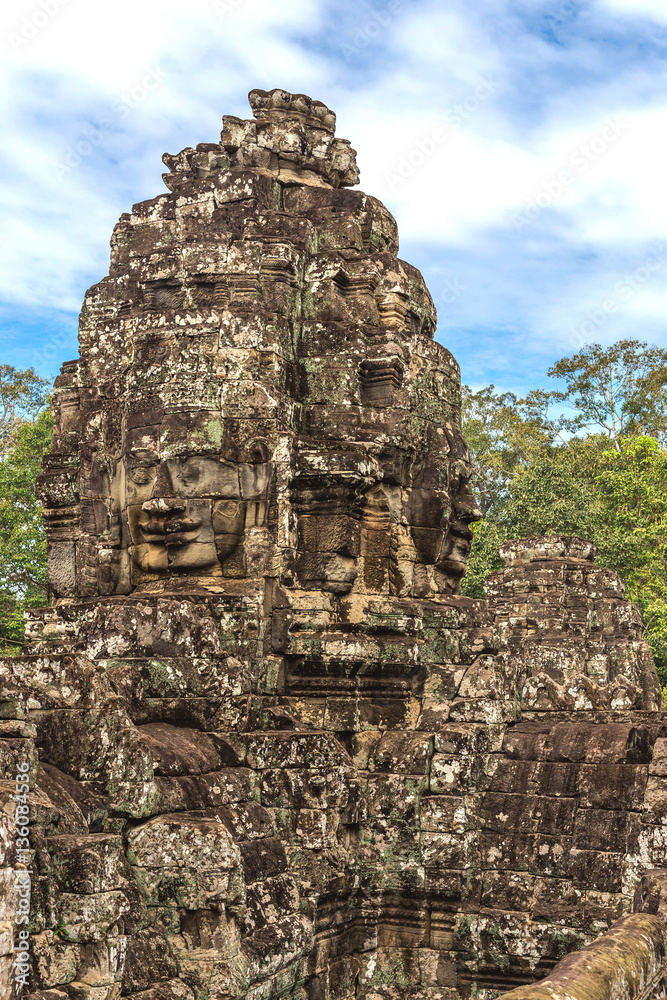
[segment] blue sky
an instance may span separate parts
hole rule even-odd
[[[517,391],[546,385],[549,364],[587,344],[634,336],[667,348],[667,199],[664,195],[667,153],[667,4],[662,0],[335,0],[131,0],[103,4],[90,0],[7,0],[0,14],[3,141],[0,151],[0,361],[55,376],[61,363],[77,355],[76,322],[84,291],[107,273],[109,237],[120,213],[163,190],[161,154],[218,138],[224,112],[249,117],[246,95],[251,88],[279,86],[324,100],[338,115],[338,132],[357,148],[362,188],[382,199],[400,223],[401,255],[422,270],[438,308],[438,338],[454,352],[467,384]]]

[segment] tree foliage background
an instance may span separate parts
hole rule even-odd
[[[559,380],[561,387],[552,391],[534,390],[523,399],[494,393],[493,385],[474,393],[465,386],[463,430],[473,456],[473,482],[484,516],[473,528],[474,542],[462,592],[470,596],[483,596],[483,579],[501,566],[496,550],[506,539],[550,533],[586,536],[598,546],[598,562],[617,571],[626,585],[626,596],[641,606],[645,636],[652,647],[663,691],[667,690],[667,450],[667,352],[635,340],[623,340],[605,349],[595,343],[551,366],[547,375]],[[565,407],[556,418],[552,410]]]
[[[20,651],[24,638],[23,613],[25,608],[48,604],[48,583],[46,569],[46,545],[41,509],[34,495],[34,482],[40,467],[42,455],[49,449],[52,432],[52,420],[48,403],[49,384],[32,370],[21,371],[5,365],[0,367],[0,654],[15,655]]]

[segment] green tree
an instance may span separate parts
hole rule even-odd
[[[626,433],[649,433],[658,438],[667,431],[667,393],[664,386],[667,381],[667,351],[633,339],[623,339],[605,349],[599,344],[588,345],[577,353],[561,359],[548,370],[548,376],[564,380],[566,390],[547,393],[550,403],[565,402],[574,410],[574,417],[561,417],[560,426],[572,433],[591,431],[605,434],[619,451],[618,441]]]
[[[471,480],[486,519],[473,526],[474,541],[463,591],[471,596],[482,596],[485,575],[501,566],[495,549],[506,539],[554,531],[584,535],[598,543],[600,558],[629,580],[627,564],[621,558],[621,548],[631,551],[628,528],[638,511],[627,511],[625,530],[612,531],[613,512],[624,509],[622,504],[607,509],[605,538],[600,536],[602,493],[597,478],[610,461],[601,457],[611,444],[623,466],[639,474],[622,442],[650,434],[659,444],[667,441],[667,351],[633,339],[624,339],[605,349],[595,343],[555,363],[547,374],[565,383],[564,390],[535,389],[521,399],[510,393],[498,394],[492,385],[475,393],[463,387],[463,431],[472,453],[473,475]],[[563,403],[569,408],[569,414],[552,415]],[[658,605],[652,604],[653,621],[658,622]]]
[[[0,652],[6,655],[18,652],[23,641],[23,610],[27,607],[40,606],[48,602],[48,581],[46,569],[46,543],[41,508],[34,494],[34,481],[40,468],[42,455],[49,449],[52,432],[52,417],[49,409],[43,409],[33,421],[24,418],[13,433],[13,442],[0,461]]]
[[[485,594],[484,583],[489,574],[501,569],[503,565],[498,555],[498,547],[511,536],[506,535],[503,527],[491,518],[486,517],[471,526],[473,541],[471,550],[468,560],[466,571],[461,583],[461,593],[465,596],[477,598],[484,598]]]
[[[474,539],[467,572],[462,584],[462,592],[468,596],[483,597],[485,576],[503,567],[496,550],[502,543],[510,539],[555,533],[581,535],[592,539],[599,522],[599,501],[596,484],[599,462],[607,440],[598,438],[575,439],[561,446],[546,445],[533,453],[532,460],[515,469],[503,503],[495,508],[492,515],[472,526]]]
[[[520,400],[512,393],[496,394],[493,385],[474,392],[465,384],[462,388],[462,430],[470,450],[473,469],[471,480],[482,514],[488,515],[501,508],[507,500],[509,487],[515,473],[529,464],[533,457],[546,447],[553,439],[553,429],[546,421],[536,399]]]
[[[589,538],[599,529],[600,506],[596,483],[604,453],[604,446],[599,437],[591,437],[581,439],[574,438],[565,445],[550,448],[535,457],[531,465],[519,471],[513,481],[511,494],[499,520],[506,538],[558,533],[579,535]]]
[[[601,552],[602,559],[619,573],[626,585],[628,598],[638,604],[642,612],[645,636],[651,644],[663,690],[667,684],[667,453],[650,435],[622,440],[620,452],[610,451],[605,453],[597,484],[605,536]]]
[[[4,458],[14,445],[18,431],[22,425],[35,419],[40,410],[44,408],[48,400],[49,383],[37,375],[34,369],[20,370],[8,365],[0,365],[0,459]]]

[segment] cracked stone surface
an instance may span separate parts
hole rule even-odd
[[[250,92],[252,120],[225,117],[221,140],[165,157],[167,194],[134,206],[113,231],[110,274],[87,293],[80,319],[80,358],[63,366],[54,397],[55,437],[38,482],[47,524],[53,606],[29,612],[25,655],[0,661],[0,885],[0,980],[10,997],[16,871],[31,866],[31,1000],[191,1000],[283,997],[316,1000],[409,996],[441,1000],[525,986],[544,977],[566,953],[594,939],[630,908],[644,871],[664,865],[667,848],[667,732],[655,667],[639,619],[616,574],[596,565],[594,547],[584,539],[556,537],[518,540],[502,547],[505,569],[489,578],[485,601],[459,596],[477,508],[468,486],[468,452],[460,430],[460,374],[452,354],[434,340],[436,312],[419,271],[399,259],[396,223],[382,203],[358,190],[354,149],[335,135],[335,115],[317,100],[276,90]],[[20,851],[12,797],[18,762],[29,762],[32,786],[30,854]]]

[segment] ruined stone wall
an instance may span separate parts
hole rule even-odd
[[[605,933],[579,951],[572,952],[559,962],[544,979],[533,985],[521,987],[503,995],[503,1000],[556,1000],[565,996],[574,1000],[650,1000],[663,998],[667,987],[667,931],[664,894],[667,878],[667,868],[646,871],[636,890],[631,914],[625,914]]]
[[[276,91],[251,93],[253,120],[225,119],[221,141],[167,158],[169,194],[134,207],[115,230],[110,275],[88,293],[81,320],[81,358],[65,366],[55,396],[56,436],[39,483],[46,505],[53,607],[28,612],[26,655],[0,661],[0,747],[6,776],[27,759],[32,768],[32,1000],[298,998],[341,1000],[388,989],[425,991],[436,1000],[540,980],[565,952],[593,939],[629,907],[643,869],[665,863],[665,726],[655,670],[637,616],[616,575],[595,565],[592,545],[578,538],[531,539],[502,549],[507,568],[489,579],[487,601],[459,596],[476,510],[468,486],[469,464],[460,429],[459,371],[450,353],[434,342],[435,312],[419,272],[397,259],[396,226],[383,205],[360,192],[350,144],[334,138],[334,116],[317,101]],[[9,843],[2,875],[18,860]]]
[[[210,595],[196,599],[151,596],[86,601],[32,613],[30,656],[4,663],[16,686],[15,705],[32,719],[42,762],[33,828],[40,870],[33,952],[42,984],[119,982],[130,996],[160,983],[160,996],[191,996],[184,987],[255,996],[270,989],[334,998],[383,986],[502,990],[541,978],[562,955],[596,937],[628,907],[643,868],[665,863],[662,759],[667,732],[657,707],[657,690],[637,685],[644,653],[631,605],[618,596],[618,580],[586,559],[552,556],[562,541],[551,539],[538,560],[511,565],[491,583],[496,596],[487,603],[454,597],[418,604],[301,594],[302,607],[274,611],[268,622],[259,603]],[[578,636],[590,649],[602,706],[534,707],[534,677],[555,672],[548,653],[572,607],[568,577],[587,598]],[[504,620],[499,608],[514,599],[519,580],[548,613]],[[537,661],[535,644],[515,641],[522,628],[533,636],[541,623],[545,658]],[[610,691],[632,692],[636,688],[634,705],[610,706]],[[611,612],[604,625],[594,612],[599,601]],[[600,658],[606,656],[611,676],[599,676]],[[52,937],[62,919],[68,937]]]

